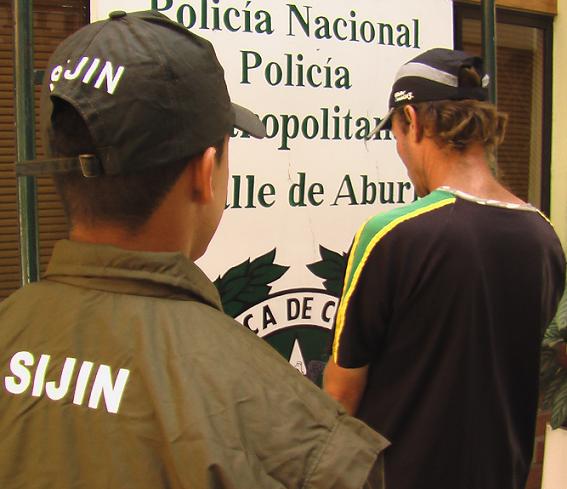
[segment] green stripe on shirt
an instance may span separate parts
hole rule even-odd
[[[349,256],[343,289],[337,316],[333,346],[333,360],[337,363],[341,335],[344,328],[345,319],[349,301],[355,289],[365,263],[372,250],[382,238],[399,224],[418,216],[455,202],[455,196],[449,192],[436,190],[425,197],[405,206],[397,208],[385,213],[374,216],[364,223],[357,233]]]

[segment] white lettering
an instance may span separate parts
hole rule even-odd
[[[105,400],[106,408],[109,413],[117,413],[120,405],[121,400],[129,374],[129,370],[125,369],[120,369],[117,376],[115,384],[112,383],[112,377],[111,368],[106,365],[101,365],[98,370],[93,385],[88,406],[93,409],[97,408],[102,394]]]
[[[50,355],[42,354],[38,363],[34,379],[34,383],[32,391],[32,396],[39,397],[43,393],[43,389],[45,382],[46,371],[50,360]]]
[[[411,101],[414,97],[413,92],[399,91],[394,93],[394,98],[396,102],[399,102],[405,100],[409,100]]]
[[[75,393],[73,403],[80,406],[83,402],[84,397],[88,381],[94,364],[88,361],[84,361],[80,369],[76,384]]]
[[[68,80],[72,80],[77,78],[80,74],[84,68],[89,59],[88,57],[82,57],[79,62],[74,71],[72,73],[70,69],[65,70],[64,74],[64,78]]]
[[[10,370],[16,377],[12,376],[5,377],[5,386],[9,393],[16,394],[22,394],[27,390],[30,384],[31,378],[30,371],[24,366],[32,366],[34,363],[34,356],[29,352],[25,351],[21,351],[14,354],[10,362]],[[20,381],[18,382],[14,379],[17,377]]]
[[[4,382],[7,391],[13,394],[22,394],[26,392],[32,383],[33,374],[33,387],[30,394],[35,397],[42,397],[45,391],[46,398],[55,401],[61,400],[74,390],[73,403],[82,406],[88,394],[88,407],[92,409],[98,409],[103,397],[107,413],[118,413],[130,372],[128,369],[120,368],[113,381],[112,367],[102,364],[95,367],[95,363],[83,360],[76,376],[75,375],[78,359],[70,357],[65,358],[59,375],[59,379],[46,381],[51,358],[50,354],[41,354],[37,363],[33,354],[27,351],[21,351],[14,354],[10,361],[10,368],[12,375],[5,377]],[[97,368],[94,380],[90,382],[94,368]],[[35,373],[29,367],[35,366]]]
[[[88,84],[91,80],[91,79],[97,70],[100,63],[100,59],[99,58],[95,58],[91,64],[85,75],[82,80],[83,83]]]
[[[52,83],[50,83],[49,88],[50,86],[50,91],[53,91],[55,82],[59,81],[60,78],[63,71],[63,67],[59,65],[54,68],[51,73],[51,77],[50,78]]]
[[[122,75],[125,69],[123,66],[119,66],[116,71],[116,73],[113,73],[113,66],[111,62],[107,61],[104,66],[97,79],[95,83],[95,88],[100,88],[106,79],[106,90],[109,94],[113,94],[116,89]]]
[[[76,358],[66,358],[61,374],[59,386],[57,387],[55,381],[51,381],[47,382],[45,388],[47,396],[52,400],[60,400],[67,394],[76,362]]]

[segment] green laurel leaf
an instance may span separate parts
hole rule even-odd
[[[229,302],[223,303],[223,308],[225,313],[232,317],[237,317],[242,312],[247,309],[247,304],[234,300]]]
[[[328,249],[320,245],[320,252],[321,256],[324,261],[328,261],[333,263],[340,268],[346,267],[346,253],[341,254]]]
[[[562,383],[562,379],[561,372],[556,372],[554,376],[548,382],[544,391],[542,399],[542,407],[545,409],[551,409],[553,405],[556,393],[560,388]]]
[[[222,300],[228,302],[238,297],[247,287],[249,283],[249,277],[245,276],[237,277],[224,284],[222,291]]]
[[[223,300],[229,301],[238,295],[240,291],[246,287],[248,271],[250,264],[250,260],[246,260],[246,261],[228,270],[226,274],[222,277],[219,277],[214,283],[219,291],[221,298],[227,298]]]
[[[328,292],[337,297],[340,297],[342,289],[342,284],[346,269],[347,263],[347,257],[346,253],[341,254],[321,246],[320,245],[319,249],[322,260],[308,265],[307,268],[316,276],[323,279],[323,285]]]
[[[263,284],[270,283],[282,277],[289,267],[273,264],[266,266],[266,265],[257,268],[251,271],[251,282],[256,285],[257,284]]]
[[[552,324],[555,324],[558,334],[562,336],[563,340],[567,340],[567,283],[566,285],[566,289],[562,298],[558,306],[558,309]]]
[[[554,349],[549,347],[543,346],[542,348],[540,366],[540,384],[542,389],[546,389],[560,368],[557,362],[557,353]]]
[[[280,278],[290,267],[274,264],[276,248],[254,260],[249,259],[229,269],[224,275],[217,278],[214,283],[218,290],[225,312],[233,317],[238,316],[250,307],[263,301],[268,298],[271,288],[269,284]]]
[[[545,346],[548,346],[559,340],[561,337],[556,320],[558,316],[557,315],[547,328],[544,334],[543,342],[541,343]]]
[[[343,284],[343,280],[341,279],[331,279],[333,280],[329,280],[325,281],[325,286],[327,290],[331,291],[335,291],[335,293],[336,297],[340,297],[342,294]]]
[[[553,429],[560,427],[563,423],[567,421],[567,372],[565,371],[559,376],[562,380],[555,394],[551,408],[552,412],[550,424]]]
[[[238,298],[242,301],[251,306],[258,303],[258,297],[263,297],[267,298],[271,289],[271,287],[267,285],[253,285],[248,287],[239,294]]]
[[[257,258],[252,262],[254,267],[259,267],[263,265],[269,265],[273,264],[275,257],[276,249],[274,248],[269,252]]]
[[[332,263],[328,261],[320,261],[307,266],[310,271],[317,276],[324,279],[334,279],[337,277],[337,273],[339,269]]]
[[[250,267],[250,258],[244,262],[228,270],[222,278],[222,283],[226,284],[230,283],[233,280],[235,280],[247,275]]]
[[[567,286],[559,303],[557,311],[555,316],[545,332],[542,344],[541,364],[540,371],[541,387],[543,392],[542,403],[544,407],[552,410],[552,414],[550,423],[553,428],[557,428],[567,421],[567,369],[558,362],[558,352],[553,349],[557,344],[561,343],[560,347],[565,347],[561,342],[567,341]]]

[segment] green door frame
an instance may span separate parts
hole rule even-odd
[[[496,105],[497,103],[497,82],[496,53],[496,9],[495,0],[481,0],[482,15],[481,19],[482,31],[482,55],[485,69],[491,79],[488,87],[489,95],[489,101]]]
[[[35,116],[34,112],[33,31],[33,0],[13,0],[14,34],[14,75],[15,97],[16,145],[16,162],[35,158]],[[18,220],[19,226],[21,282],[22,285],[39,280],[39,245],[37,207],[37,193],[35,177],[17,177]]]

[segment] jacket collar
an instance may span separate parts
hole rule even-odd
[[[180,253],[129,251],[109,245],[92,244],[66,240],[56,242],[44,279],[93,289],[124,294],[160,297],[181,300],[195,300],[206,303],[216,309],[223,310],[217,289],[210,280],[196,264]]]

